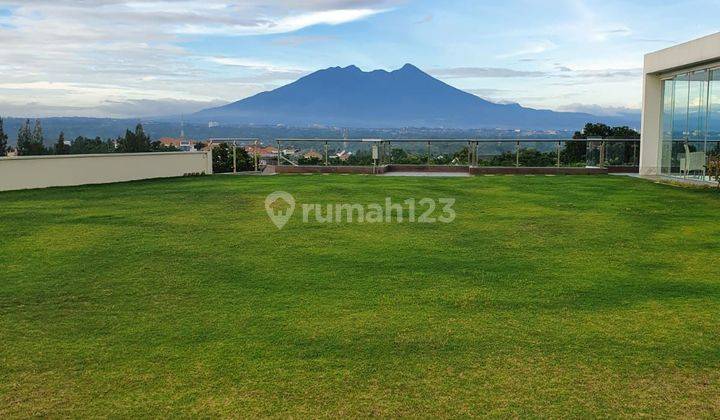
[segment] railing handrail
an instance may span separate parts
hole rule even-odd
[[[236,138],[229,137],[225,138],[208,138],[204,141],[222,142],[226,142],[245,141],[260,141],[263,139],[257,138]]]
[[[518,138],[494,138],[489,139],[479,138],[438,139],[433,138],[427,139],[396,139],[392,138],[378,139],[348,139],[316,138],[277,138],[276,142],[317,142],[340,143],[370,143],[382,141],[383,142],[410,142],[453,143],[467,142],[490,143],[549,143],[575,141],[591,141],[622,142],[638,142],[642,139],[616,139],[612,138],[598,139],[583,139],[561,138],[554,139],[546,138],[540,139]]]

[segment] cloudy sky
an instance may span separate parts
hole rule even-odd
[[[25,116],[69,116],[134,117],[187,113],[212,105],[233,101],[285,84],[317,69],[354,64],[365,70],[398,68],[408,62],[455,86],[493,101],[510,101],[533,107],[613,113],[640,106],[642,54],[717,31],[720,1],[511,0],[495,1],[457,0],[254,0],[232,1],[210,0],[165,1],[161,0],[0,0],[0,115]]]

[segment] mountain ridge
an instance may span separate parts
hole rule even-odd
[[[433,77],[412,64],[408,63],[393,71],[380,70],[364,71],[354,65],[343,67],[331,67],[314,72],[286,85],[223,106],[206,109],[187,116],[190,121],[201,122],[216,121],[220,123],[247,124],[277,124],[303,126],[317,125],[359,128],[397,128],[406,127],[536,129],[580,129],[586,122],[601,122],[626,125],[632,122],[613,117],[601,117],[579,112],[560,112],[522,107],[518,103],[498,104],[464,91]]]

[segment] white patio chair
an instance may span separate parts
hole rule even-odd
[[[706,162],[706,156],[705,152],[690,152],[689,145],[685,143],[684,147],[685,151],[684,157],[680,157],[680,169],[681,175],[688,176],[692,172],[698,171],[704,174]]]

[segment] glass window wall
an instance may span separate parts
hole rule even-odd
[[[720,69],[714,70],[702,70],[680,74],[663,82],[662,144],[661,149],[661,174],[686,178],[706,179],[706,166],[709,157],[720,153]]]

